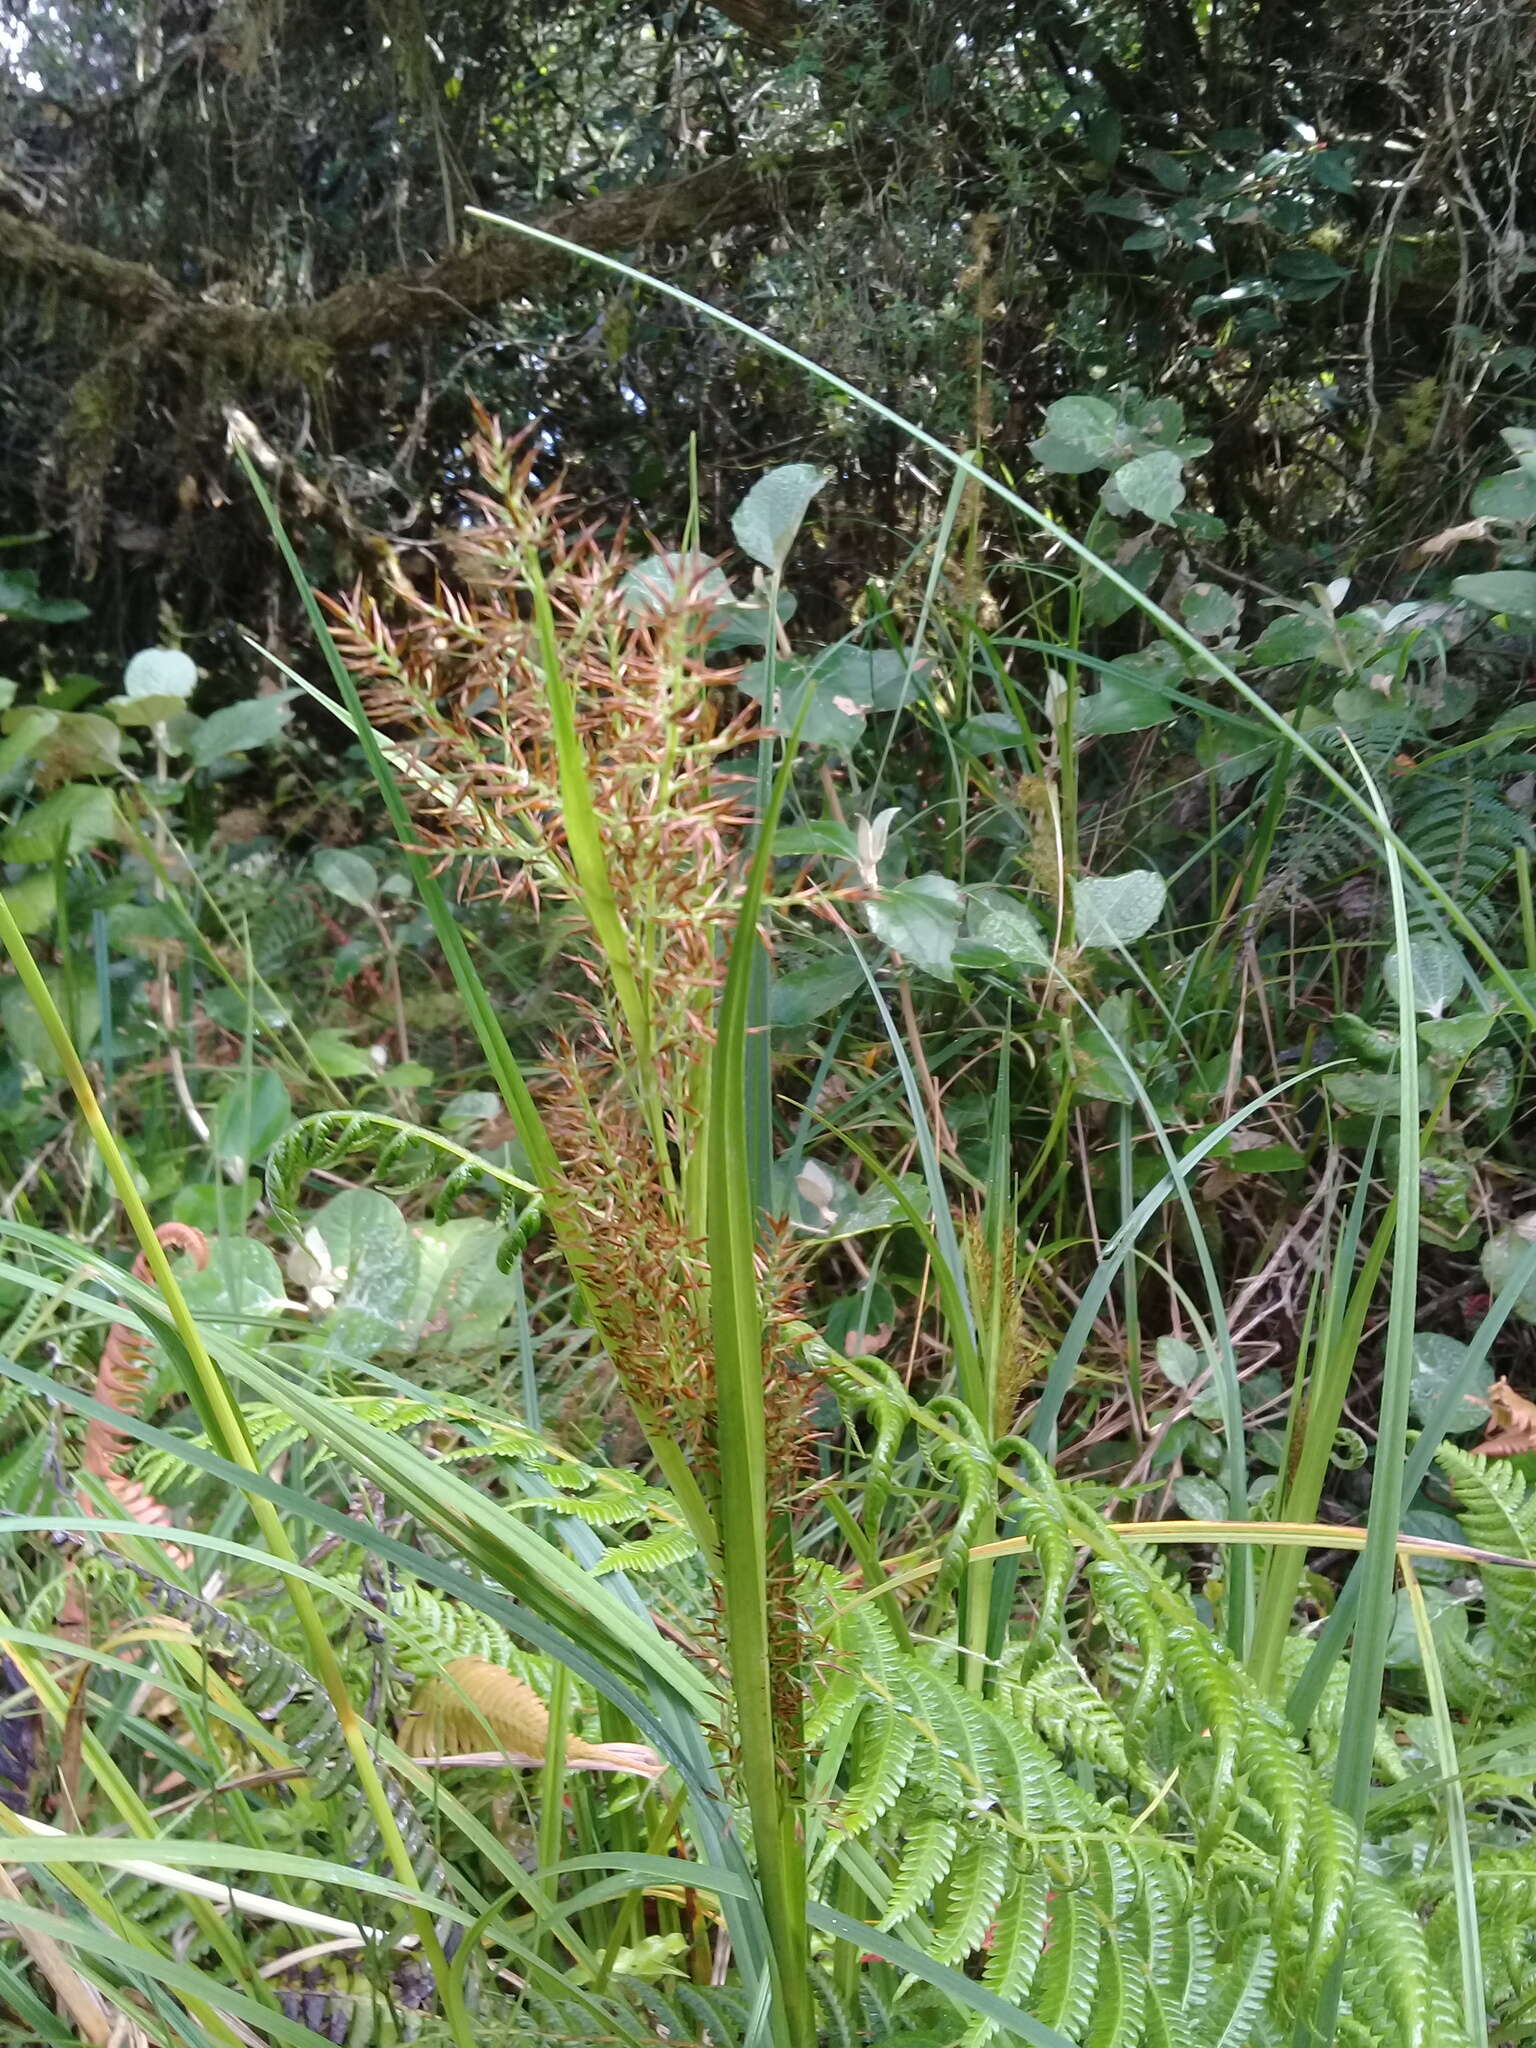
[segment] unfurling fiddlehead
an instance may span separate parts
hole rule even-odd
[[[372,1184],[377,1190],[399,1196],[416,1192],[435,1180],[440,1182],[431,1210],[435,1221],[441,1222],[459,1197],[468,1194],[488,1195],[495,1204],[494,1221],[504,1234],[496,1257],[500,1270],[508,1271],[536,1230],[542,1217],[542,1199],[529,1183],[436,1132],[389,1116],[352,1111],[331,1111],[300,1120],[271,1148],[266,1167],[264,1192],[278,1222],[295,1238],[303,1232],[297,1206],[304,1179],[310,1172],[331,1170],[365,1153],[371,1156]]]

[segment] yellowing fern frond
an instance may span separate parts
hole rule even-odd
[[[478,1657],[454,1658],[420,1688],[400,1728],[400,1742],[408,1755],[421,1758],[498,1752],[509,1765],[534,1767],[547,1760],[550,1716],[542,1699],[512,1672]],[[575,1736],[565,1738],[565,1764],[571,1770],[602,1771],[653,1778],[665,1771],[664,1759],[644,1745],[619,1743],[590,1744]]]

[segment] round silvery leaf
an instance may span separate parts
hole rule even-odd
[[[1083,946],[1116,946],[1130,944],[1148,932],[1162,914],[1167,894],[1166,883],[1157,871],[1141,870],[1110,877],[1079,878],[1072,886],[1078,943]]]
[[[130,659],[125,672],[123,693],[130,698],[174,697],[184,702],[190,697],[197,683],[197,669],[190,657],[180,650],[152,647],[141,650]]]

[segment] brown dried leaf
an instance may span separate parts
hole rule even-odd
[[[1516,1392],[1502,1377],[1489,1390],[1490,1425],[1488,1435],[1473,1448],[1485,1456],[1514,1456],[1536,1451],[1536,1404]]]
[[[1475,518],[1461,524],[1449,527],[1421,541],[1414,552],[1423,559],[1437,559],[1452,552],[1456,547],[1464,543],[1485,541],[1491,537],[1491,522],[1484,518]]]

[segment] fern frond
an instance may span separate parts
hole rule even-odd
[[[1015,1872],[999,1909],[981,1978],[986,1987],[1010,2003],[1021,2004],[1030,1986],[1046,1937],[1050,1906],[1050,1877],[1043,1867]],[[978,2048],[997,2037],[993,2022],[979,2018],[966,2035],[967,2048]]]
[[[388,1622],[389,1643],[400,1667],[409,1677],[424,1678],[435,1676],[448,1663],[459,1658],[476,1658],[491,1664],[517,1669],[526,1683],[530,1673],[519,1665],[524,1655],[498,1623],[478,1609],[443,1596],[412,1580],[401,1579],[390,1590]]]
[[[1488,936],[1495,934],[1500,919],[1493,892],[1510,878],[1515,850],[1536,845],[1528,822],[1503,798],[1501,781],[1489,774],[1489,764],[1468,762],[1460,773],[1424,768],[1401,780],[1393,824],[1406,845],[1463,912]]]
[[[1043,1663],[1036,1660],[1032,1674],[1023,1683],[1010,1687],[1006,1695],[1023,1722],[1041,1737],[1062,1761],[1082,1760],[1100,1767],[1113,1782],[1136,1784],[1151,1797],[1157,1790],[1155,1777],[1130,1755],[1123,1725],[1111,1705],[1092,1686],[1074,1658],[1060,1650]]]
[[[442,1671],[419,1688],[400,1731],[401,1747],[411,1756],[459,1755],[499,1749],[509,1760],[532,1766],[544,1762],[549,1746],[549,1710],[535,1692],[512,1672],[476,1656],[455,1658],[444,1665]],[[635,1744],[590,1744],[571,1734],[564,1744],[568,1768],[656,1777],[666,1766],[653,1750]]]
[[[595,1576],[618,1572],[632,1575],[642,1575],[669,1569],[696,1555],[697,1545],[687,1528],[661,1530],[649,1536],[622,1543],[607,1551],[593,1567]]]
[[[971,1826],[951,1866],[944,1886],[942,1910],[926,1947],[939,1962],[955,1965],[981,1946],[1006,1889],[1011,1863],[1009,1840],[1001,1831],[978,1820]]]
[[[1029,1991],[1033,2015],[1058,2031],[1080,2037],[1093,2006],[1098,1985],[1103,1929],[1092,1901],[1078,1885],[1058,1889],[1050,1901],[1043,1956]]]
[[[886,1930],[900,1925],[938,1892],[952,1866],[959,1840],[959,1823],[941,1814],[927,1814],[915,1821],[903,1844],[880,1926]]]
[[[1214,1975],[1192,2031],[1203,2048],[1249,2048],[1259,2030],[1276,1967],[1275,1951],[1266,1932],[1256,1930],[1243,1941],[1236,1957]]]
[[[1536,1494],[1510,1460],[1490,1460],[1447,1443],[1437,1452],[1437,1460],[1451,1485],[1459,1518],[1471,1544],[1508,1556],[1536,1560]],[[1485,1625],[1473,1641],[1492,1684],[1525,1696],[1536,1657],[1536,1573],[1488,1565],[1481,1573]]]

